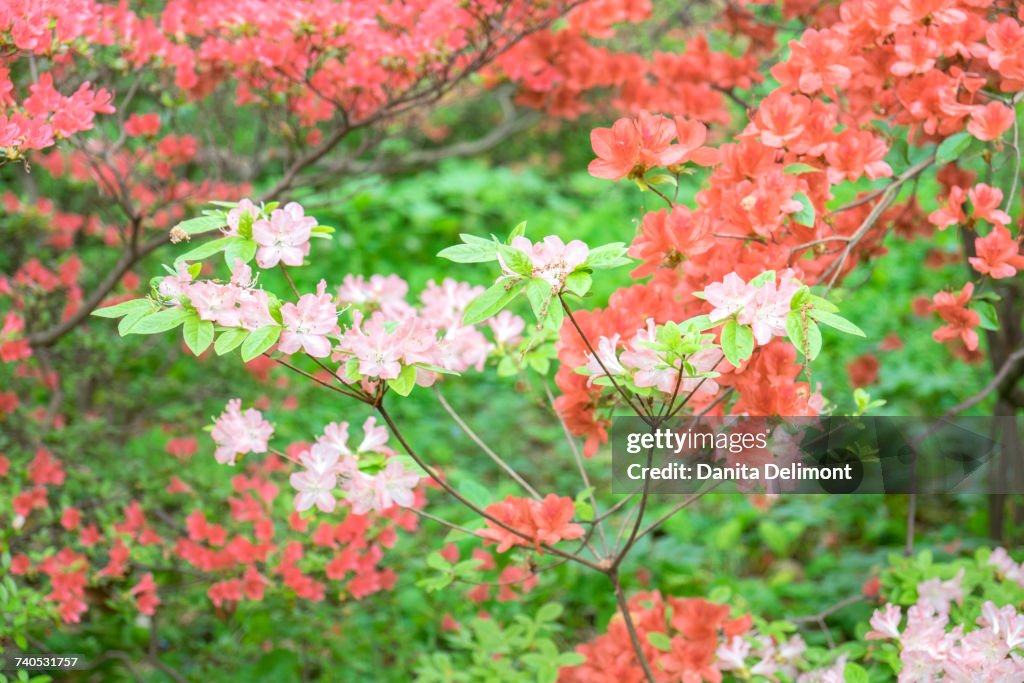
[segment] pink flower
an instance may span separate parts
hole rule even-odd
[[[1004,640],[1006,648],[1013,649],[1024,644],[1024,615],[1020,615],[1011,604],[998,609],[992,601],[986,601],[982,607],[982,613],[977,621],[978,625],[990,629],[994,635]]]
[[[619,344],[620,335],[616,334],[609,338],[602,335],[598,341],[596,356],[588,352],[586,355],[587,359],[586,369],[590,375],[587,382],[588,386],[592,386],[593,382],[600,377],[609,375],[618,376],[627,372],[620,362],[617,355],[617,348]]]
[[[381,453],[386,455],[390,455],[394,452],[386,446],[389,436],[387,428],[383,426],[377,426],[375,417],[369,416],[362,426],[364,433],[364,437],[357,449],[357,453]]]
[[[740,324],[750,325],[755,339],[762,346],[770,342],[773,336],[786,336],[785,326],[792,298],[802,285],[788,273],[784,273],[777,286],[774,279],[757,288],[751,288],[753,295],[749,305],[741,311],[737,319]]]
[[[337,484],[337,476],[332,472],[324,472],[308,469],[301,472],[293,473],[290,477],[290,483],[298,492],[293,501],[294,510],[301,512],[309,509],[314,505],[324,512],[332,512],[337,504],[333,492]]]
[[[660,391],[666,393],[698,391],[716,394],[719,388],[714,380],[691,376],[687,371],[681,370],[682,360],[676,360],[671,365],[654,349],[646,345],[656,340],[657,330],[653,318],[648,318],[646,327],[638,331],[620,357],[621,365],[614,363],[625,373],[631,373],[637,388],[655,387]],[[719,360],[719,355],[712,349],[703,349],[689,357],[687,361],[697,373],[710,372]],[[612,374],[618,374],[612,365],[605,365]],[[599,347],[598,352],[604,362],[605,355]],[[598,374],[605,374],[595,362]]]
[[[311,356],[317,358],[324,358],[330,356],[331,344],[326,335],[339,333],[337,321],[337,311],[330,295],[326,294],[326,282],[322,279],[318,285],[316,294],[306,294],[299,298],[298,304],[286,303],[280,309],[284,330],[281,335],[279,350],[286,354],[293,354],[302,349]]]
[[[249,216],[251,226],[254,220],[259,217],[259,210],[251,200],[247,199],[243,199],[239,201],[238,206],[232,209],[227,213],[226,220],[227,227],[224,231],[226,235],[233,236],[239,235],[239,227],[243,220],[243,216]]]
[[[950,609],[950,603],[955,601],[958,605],[963,603],[964,595],[961,584],[964,574],[963,567],[953,579],[946,581],[935,578],[919,583],[917,587],[918,597],[918,604],[927,606],[939,614],[948,614]]]
[[[242,324],[238,306],[239,302],[239,289],[232,285],[222,285],[207,281],[202,281],[190,285],[187,290],[187,295],[202,320],[209,320],[226,327],[238,327]]]
[[[589,249],[586,244],[578,240],[573,240],[566,244],[557,236],[549,235],[540,242],[532,243],[527,238],[520,236],[514,238],[510,246],[522,252],[529,258],[532,265],[532,277],[542,278],[550,283],[553,288],[561,289],[567,276],[585,263],[589,254]],[[502,263],[503,273],[513,277],[522,277],[522,275],[514,272]]]
[[[872,628],[864,637],[870,640],[898,639],[900,636],[899,626],[902,618],[902,613],[901,609],[898,605],[890,603],[881,608],[875,610],[869,622]]]
[[[714,307],[708,318],[713,322],[727,319],[744,309],[751,301],[756,291],[748,287],[745,281],[733,271],[726,275],[721,282],[714,282],[703,289],[704,299]]]
[[[352,505],[352,511],[356,514],[365,514],[371,510],[381,512],[394,506],[409,507],[414,503],[413,490],[418,483],[420,478],[418,474],[408,471],[397,460],[391,460],[383,470],[372,476],[359,471],[346,485],[346,492]]]
[[[238,299],[239,304],[238,309],[240,327],[249,330],[255,330],[264,327],[278,324],[270,314],[268,294],[260,289],[244,289],[239,292]]]
[[[341,452],[333,448],[329,445],[318,442],[311,447],[310,449],[299,454],[298,458],[300,462],[308,471],[319,475],[340,473],[339,460]]]
[[[466,307],[484,291],[483,287],[469,285],[468,283],[456,281],[450,278],[445,278],[439,286],[433,280],[429,281],[420,296],[420,301],[424,304],[420,314],[438,328],[460,327]]]
[[[398,317],[411,313],[412,309],[407,302],[408,284],[401,278],[396,275],[385,276],[377,274],[373,275],[367,281],[362,275],[345,275],[338,293],[338,300],[340,304],[358,307],[367,312],[378,310],[389,316]]]
[[[269,220],[259,219],[254,221],[252,231],[253,238],[259,245],[256,255],[256,262],[262,268],[266,269],[281,263],[291,266],[301,266],[304,258],[309,252],[311,231],[318,223],[315,218],[305,216],[303,209],[298,203],[290,202],[282,208],[276,209],[272,212]]]
[[[248,453],[263,453],[267,451],[267,443],[274,430],[273,426],[263,418],[260,412],[251,408],[241,412],[241,399],[232,399],[227,405],[225,412],[216,420],[211,435],[218,447],[215,452],[217,463],[234,465],[236,455]]]
[[[164,276],[158,286],[158,291],[161,296],[172,299],[185,295],[193,279],[187,264],[182,263],[177,266],[175,275]]]
[[[347,422],[331,423],[326,425],[322,436],[317,439],[317,444],[324,447],[337,452],[340,455],[350,455],[351,451],[347,444],[349,436]]]
[[[494,335],[494,339],[497,344],[509,346],[517,344],[520,339],[520,336],[525,327],[525,321],[520,317],[506,310],[502,310],[497,316],[490,318],[487,322]]]

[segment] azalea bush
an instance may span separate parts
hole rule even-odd
[[[752,3],[676,14],[644,2],[593,0],[581,3],[416,3],[156,4],[136,9],[90,2],[0,7],[0,148],[17,189],[5,195],[3,363],[2,556],[3,645],[68,652],[88,634],[97,667],[181,681],[219,669],[212,635],[208,661],[168,663],[163,634],[222,633],[211,622],[247,624],[250,615],[296,623],[283,638],[265,628],[244,642],[262,654],[253,675],[320,675],[335,655],[328,636],[311,663],[290,660],[296,642],[337,606],[339,640],[371,618],[353,605],[391,605],[395,619],[430,619],[412,605],[427,598],[439,605],[432,627],[409,627],[436,652],[358,669],[369,678],[389,669],[424,680],[833,681],[1014,680],[1022,676],[1020,568],[1007,550],[986,548],[1008,537],[1020,508],[1013,498],[963,499],[970,514],[950,520],[918,497],[871,502],[885,513],[865,520],[847,503],[827,529],[801,521],[799,502],[756,495],[740,515],[712,495],[610,494],[607,445],[613,416],[632,415],[654,429],[677,416],[802,417],[899,411],[949,416],[976,411],[1014,417],[1022,406],[1020,116],[1024,79],[1024,12],[1015,3]],[[442,210],[392,176],[453,157],[485,153],[541,116],[538,140],[566,145],[565,158],[544,157],[539,184],[553,209],[540,218],[503,199],[495,221],[473,222],[465,195]],[[831,553],[847,533],[868,559],[834,583],[834,604],[786,593],[787,576],[822,577],[831,570],[801,549],[810,539]],[[621,202],[621,213],[598,227],[569,214],[575,186]],[[437,234],[361,214],[375,186],[399,215],[440,214]],[[777,581],[723,585],[696,572],[711,565],[739,579],[777,566]],[[478,122],[488,102],[502,111],[475,139],[444,140],[463,121]],[[883,358],[907,346],[903,389],[879,381]],[[1002,473],[1020,482],[1020,437],[1003,433]],[[526,401],[487,422],[476,416],[503,391]],[[887,547],[912,555],[921,534],[951,559],[886,557]],[[128,654],[97,624],[122,622],[141,647]],[[521,410],[540,416],[518,440],[503,433]],[[453,457],[451,439],[463,438],[488,464]],[[494,613],[453,615],[464,597]],[[951,379],[929,394],[925,377],[939,370]],[[685,578],[673,554],[699,557]],[[128,485],[112,487],[92,453]],[[443,186],[446,175],[421,175],[411,184]],[[757,464],[765,455],[756,447],[734,457]],[[445,414],[456,431],[431,428]]]

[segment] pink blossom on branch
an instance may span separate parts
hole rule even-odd
[[[316,294],[306,294],[300,297],[297,304],[285,303],[280,310],[284,330],[280,338],[279,350],[286,354],[293,354],[301,350],[316,358],[325,358],[330,355],[331,345],[327,335],[339,334],[337,319],[338,313],[330,295],[326,293],[327,281],[321,280],[318,285]]]
[[[267,452],[268,441],[274,430],[273,426],[265,420],[258,410],[251,408],[241,411],[241,399],[232,399],[227,405],[226,409],[216,421],[211,434],[217,445],[215,456],[217,462],[234,466],[236,457],[241,454]]]
[[[311,231],[318,224],[315,218],[305,216],[303,208],[294,201],[272,211],[269,219],[258,219],[253,222],[252,229],[253,238],[259,246],[256,255],[256,261],[260,268],[271,268],[280,263],[290,266],[301,266],[305,256],[309,254]]]

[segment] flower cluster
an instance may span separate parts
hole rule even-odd
[[[636,119],[621,118],[610,128],[597,128],[591,132],[591,142],[598,158],[590,163],[589,170],[592,176],[612,180],[618,180],[623,178],[640,179],[653,167],[680,167],[688,161],[705,167],[714,164],[718,157],[717,150],[704,147],[707,131],[703,124],[677,116],[674,120],[642,111]]]
[[[722,353],[712,345],[712,335],[705,335],[687,326],[670,323],[658,326],[649,317],[645,327],[637,330],[633,337],[621,344],[623,350],[619,354],[620,336],[599,337],[596,354],[587,352],[587,363],[584,369],[589,374],[588,385],[605,376],[621,380],[627,377],[630,385],[638,390],[653,388],[665,394],[717,394],[719,389],[713,377],[717,376],[715,369],[722,359]]]
[[[241,399],[233,399],[227,403],[226,409],[215,421],[211,435],[217,446],[214,456],[218,463],[234,466],[237,456],[249,453],[266,453],[268,448],[268,442],[274,431],[273,426],[265,420],[260,412],[252,407],[241,412]]]
[[[584,535],[583,527],[571,521],[575,515],[575,508],[571,498],[550,494],[542,500],[509,496],[504,500],[487,506],[484,511],[497,522],[487,519],[485,528],[477,532],[485,541],[496,544],[498,554],[517,546],[532,547],[541,552],[541,545],[552,545],[560,541],[578,538]]]
[[[727,274],[723,281],[710,284],[703,291],[705,299],[713,308],[708,317],[713,323],[734,317],[739,324],[750,327],[754,339],[760,347],[768,344],[772,338],[786,335],[786,325],[794,295],[803,288],[803,284],[794,278],[794,271],[788,270],[779,274],[777,282],[773,273],[767,280],[760,278],[745,283],[735,272]]]
[[[371,511],[383,512],[395,506],[410,507],[414,504],[413,492],[421,477],[390,456],[394,454],[386,445],[388,437],[386,429],[376,425],[375,418],[369,417],[363,425],[364,437],[355,451],[348,446],[348,423],[333,423],[326,426],[323,434],[312,447],[298,454],[298,460],[304,470],[291,475],[291,484],[298,491],[293,502],[296,511],[302,512],[315,505],[324,512],[332,512],[336,506],[335,491],[340,485],[355,514],[365,514]]]
[[[1024,617],[1010,604],[999,609],[991,600],[984,603],[974,629],[968,624],[951,627],[950,612],[951,603],[963,601],[963,592],[960,586],[962,574],[948,581],[932,579],[918,585],[919,601],[907,609],[905,624],[903,611],[899,605],[889,604],[875,611],[871,619],[872,630],[865,635],[867,639],[897,641],[902,665],[898,679],[902,683],[925,680],[938,680],[967,683],[979,680],[1016,680],[1024,676],[1024,660],[1019,653],[1024,646]]]
[[[659,592],[637,593],[630,599],[628,608],[644,652],[657,681],[721,680],[723,671],[715,655],[722,647],[730,664],[736,661],[729,648],[739,648],[732,639],[742,639],[751,632],[752,620],[750,614],[731,619],[729,606],[710,602],[700,598],[664,598]],[[587,643],[577,646],[576,651],[587,659],[582,665],[562,668],[559,680],[570,682],[607,683],[639,683],[646,678],[631,644],[622,614],[616,614],[608,625],[607,632]],[[778,669],[765,667],[765,675],[772,675]]]
[[[974,289],[973,283],[966,283],[959,293],[939,292],[933,298],[934,311],[946,324],[933,332],[934,341],[942,342],[959,339],[969,351],[973,351],[978,347],[979,339],[976,329],[981,322],[979,314],[967,307],[971,300]]]

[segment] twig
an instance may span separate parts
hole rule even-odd
[[[542,497],[516,470],[509,465],[482,440],[454,410],[443,396],[439,388],[435,385],[434,392],[442,406],[449,415],[460,427],[469,438],[475,443],[500,467],[532,496],[536,500],[540,501]]]
[[[625,595],[617,572],[609,572],[609,578],[614,586],[615,596],[634,650],[648,683],[657,683],[653,672],[644,652],[637,630],[633,622]]]

